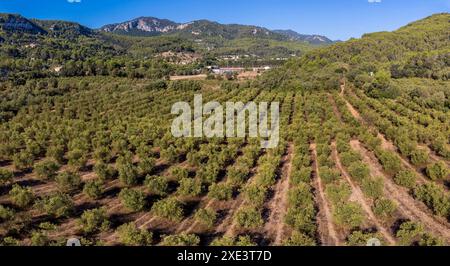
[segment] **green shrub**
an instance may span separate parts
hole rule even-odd
[[[195,220],[199,222],[201,224],[209,228],[211,228],[213,227],[215,223],[217,218],[217,214],[214,210],[210,209],[199,209],[195,214]]]
[[[374,202],[373,211],[376,216],[386,218],[391,217],[396,210],[397,208],[396,204],[392,201],[388,199],[380,198]]]
[[[33,231],[31,234],[31,239],[30,237],[31,245],[32,246],[49,246],[50,244],[50,240],[47,235],[44,231],[39,230],[37,231]]]
[[[180,167],[172,167],[170,171],[170,175],[174,180],[179,181],[181,180],[189,177],[189,171],[187,169]]]
[[[111,151],[108,147],[102,146],[100,147],[98,147],[94,152],[94,159],[98,162],[104,163],[108,163],[112,160]]]
[[[332,203],[336,205],[338,204],[347,202],[352,194],[352,190],[349,184],[345,183],[346,182],[342,182],[338,184],[331,184],[326,186],[326,194]]]
[[[153,240],[153,234],[150,232],[146,230],[141,230],[132,222],[130,223],[121,225],[117,230],[119,237],[121,243],[128,246],[149,246],[152,244]]]
[[[202,190],[202,184],[200,180],[192,178],[185,178],[181,180],[180,179],[179,186],[177,192],[179,195],[184,196],[198,196],[201,194]]]
[[[99,208],[101,209],[96,209],[88,210],[84,211],[79,220],[78,219],[78,224],[83,232],[83,233],[87,234],[91,234],[100,231],[106,231],[109,227],[110,223],[109,223],[107,215],[106,210],[105,208]]]
[[[81,169],[85,167],[87,163],[88,159],[85,151],[84,151],[80,149],[74,149],[68,153],[68,164],[76,171]]]
[[[347,229],[351,229],[359,227],[364,223],[365,217],[364,213],[360,205],[356,203],[352,202],[350,202],[341,205],[335,208],[334,213],[335,220],[336,224],[342,227]]]
[[[414,165],[418,166],[427,164],[427,163],[429,159],[429,154],[426,150],[422,149],[416,149],[411,153],[410,158],[411,156],[411,161]]]
[[[63,145],[52,145],[47,149],[46,156],[53,159],[58,163],[60,164],[64,163],[64,158],[65,150]]]
[[[127,188],[125,188],[119,193],[119,197],[126,208],[132,211],[138,212],[139,211],[143,210],[146,204],[146,194],[141,191],[131,189]]]
[[[449,175],[449,170],[444,162],[438,162],[427,167],[426,171],[427,175],[430,179],[435,181],[437,180],[441,180],[445,178]]]
[[[0,221],[5,222],[3,221],[8,221],[13,219],[15,215],[15,211],[13,209],[6,207],[5,207],[2,205],[0,205]]]
[[[425,203],[428,207],[432,209],[434,213],[440,216],[447,217],[450,215],[450,198],[445,192],[443,188],[436,184],[432,183],[428,183],[418,187],[414,190],[414,194],[417,199]]]
[[[404,170],[397,173],[394,178],[395,183],[401,186],[411,189],[415,187],[416,186],[417,176],[415,172],[411,170]]]
[[[292,235],[284,242],[285,247],[286,246],[295,246],[299,247],[312,246],[316,246],[317,244],[315,240],[309,236],[297,231],[293,231]]]
[[[362,246],[367,246],[369,240],[375,238],[381,240],[382,238],[379,234],[375,233],[371,233],[363,232],[358,230],[353,232],[348,236],[346,244],[348,245],[346,246],[359,246],[364,247]]]
[[[405,223],[401,224],[399,229],[396,233],[396,236],[399,240],[399,244],[402,246],[408,246],[412,245],[420,240],[424,233],[424,230],[423,225],[417,223],[411,222],[403,222]]]
[[[9,193],[9,196],[13,204],[21,208],[24,208],[30,206],[33,202],[35,198],[34,194],[31,189],[32,188],[26,187],[22,187],[16,184],[15,184]]]
[[[35,165],[35,170],[38,177],[42,179],[53,179],[56,175],[56,174],[60,167],[59,164],[51,160],[46,160]]]
[[[123,163],[118,163],[118,168],[119,180],[126,186],[130,187],[138,184],[138,171],[135,166],[131,163],[127,162]]]
[[[20,246],[20,241],[12,237],[5,237],[2,239],[0,239],[0,246]]]
[[[343,166],[348,167],[353,163],[356,162],[361,161],[361,157],[359,153],[353,151],[349,151],[340,154],[340,159]]]
[[[231,185],[227,184],[212,184],[209,188],[209,190],[208,197],[217,199],[218,200],[222,201],[226,201],[231,199],[233,195],[233,188]]]
[[[310,167],[303,167],[298,170],[299,171],[294,171],[291,178],[292,179],[292,183],[295,185],[299,184],[303,182],[310,182],[311,180],[312,172],[312,168]]]
[[[359,183],[363,181],[365,179],[369,178],[370,174],[370,170],[368,166],[360,162],[354,162],[356,163],[352,163],[348,168],[348,171],[352,178]]]
[[[224,247],[225,246],[239,246],[243,247],[248,246],[248,247],[252,246],[256,246],[256,242],[255,244],[251,239],[250,236],[240,236],[236,239],[232,237],[224,236],[223,237],[214,239],[211,243],[210,245],[213,246],[220,246]]]
[[[369,198],[375,199],[379,198],[383,196],[384,187],[384,183],[382,178],[371,178],[369,177],[362,180],[361,186],[362,190],[366,196],[371,197]]]
[[[234,186],[242,186],[245,182],[245,181],[248,176],[250,172],[250,170],[248,167],[244,166],[236,166],[238,167],[229,168],[227,172],[227,178],[228,182]]]
[[[148,157],[141,159],[139,163],[138,164],[138,171],[140,176],[145,176],[151,174],[154,169],[156,164],[156,160],[153,158]]]
[[[339,171],[336,169],[332,169],[326,166],[322,167],[320,167],[319,170],[321,180],[326,184],[329,184],[335,181],[340,179],[341,175]]]
[[[94,167],[94,171],[99,178],[103,180],[108,180],[112,179],[116,176],[117,172],[113,167],[108,165],[103,162],[97,162]]]
[[[427,233],[424,233],[422,237],[419,241],[419,246],[431,246],[429,247],[436,246],[447,246],[445,242],[446,241],[442,239],[431,235]]]
[[[13,160],[13,164],[16,169],[20,171],[29,169],[30,168],[33,166],[34,156],[30,153],[26,151],[22,151],[15,154],[14,153]]]
[[[161,176],[147,176],[145,182],[144,182],[146,187],[150,194],[159,196],[163,196],[167,195],[168,187],[168,182],[166,178]]]
[[[311,192],[311,186],[305,183],[301,183],[303,184],[298,185],[290,190],[288,194],[289,205],[292,206],[306,206],[313,205],[314,201],[313,196]]]
[[[10,171],[6,169],[0,168],[0,185],[3,185],[13,180],[14,175],[13,172]]]
[[[180,202],[174,198],[167,198],[157,202],[153,205],[151,210],[154,214],[163,218],[165,218],[172,221],[177,222],[181,221],[183,217],[183,210],[182,206]]]
[[[36,203],[37,207],[42,211],[43,211],[49,215],[53,216],[56,218],[67,217],[71,214],[74,209],[74,204],[72,200],[68,195],[62,193],[58,193],[54,195],[47,196],[40,200]]]
[[[161,243],[162,246],[198,246],[200,243],[200,238],[197,236],[193,234],[181,234],[177,235],[173,235],[164,237]]]
[[[262,226],[264,222],[261,216],[261,214],[256,208],[248,207],[244,207],[240,209],[239,209],[235,215],[235,219],[236,223],[240,228],[251,229],[257,228]]]
[[[261,206],[263,205],[266,198],[266,189],[256,184],[250,184],[245,187],[242,192],[246,199],[248,203],[254,206]]]
[[[401,161],[398,156],[394,153],[389,151],[384,151],[380,149],[377,149],[375,153],[377,157],[380,161],[382,165],[384,170],[390,174],[394,175],[398,173],[398,172],[402,170],[402,165]]]
[[[68,193],[78,189],[80,187],[81,183],[81,178],[78,174],[71,172],[63,172],[59,174],[58,174],[55,180],[57,184],[60,191]]]
[[[284,219],[286,224],[295,229],[308,234],[313,235],[316,229],[315,219],[316,211],[313,205],[299,206],[295,206],[289,208],[286,214]]]
[[[104,191],[103,186],[104,188],[104,184],[102,180],[96,179],[97,180],[87,181],[85,184],[83,189],[83,193],[92,199],[99,199],[102,195]]]

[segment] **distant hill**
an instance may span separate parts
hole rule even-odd
[[[33,34],[46,34],[46,31],[39,26],[37,25],[33,22],[25,18],[20,15],[14,14],[1,14],[0,12],[0,29],[5,32],[21,32]]]
[[[191,39],[212,38],[216,38],[228,40],[233,40],[241,38],[273,39],[279,41],[300,41],[315,45],[320,44],[329,44],[333,42],[325,36],[315,35],[303,35],[290,30],[286,31],[282,30],[272,31],[263,27],[233,24],[222,24],[207,20],[201,20],[184,23],[178,23],[165,19],[160,19],[152,17],[141,17],[121,23],[106,25],[100,28],[100,31],[120,34],[124,35],[143,36],[174,35],[180,36]]]
[[[170,33],[174,32],[177,28],[181,28],[182,25],[169,20],[164,19],[160,19],[152,17],[141,17],[125,22],[106,25],[100,28],[100,31],[120,34],[127,35],[150,36],[155,36],[160,35],[166,33]]]
[[[274,39],[283,40],[288,39],[283,36],[261,27],[234,24],[226,25],[206,20],[201,20],[185,23],[177,23],[169,20],[150,17],[141,17],[128,21],[104,26],[100,28],[101,31],[127,35],[149,36],[164,35],[177,35],[189,38],[202,38],[215,37],[230,40],[238,38],[251,37],[274,38]]]
[[[81,35],[86,36],[91,36],[95,35],[95,31],[87,27],[81,25],[77,23],[55,20],[33,20],[34,23],[38,25],[42,28],[48,33],[54,36],[76,37]]]
[[[274,30],[275,33],[278,33],[287,37],[291,40],[294,41],[302,41],[317,45],[324,44],[331,44],[334,42],[333,41],[326,37],[321,35],[307,35],[298,33],[292,30]]]
[[[338,43],[322,48],[316,49],[304,55],[289,62],[283,67],[273,71],[265,76],[262,81],[266,87],[281,87],[300,86],[310,89],[337,88],[339,84],[339,79],[344,75],[351,81],[358,85],[371,84],[374,79],[383,80],[414,77],[441,80],[450,80],[450,13],[442,13],[411,23],[393,32],[381,32],[366,34],[361,38]]]

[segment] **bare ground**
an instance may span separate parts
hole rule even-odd
[[[292,162],[294,154],[294,145],[291,143],[289,143],[287,153],[282,160],[283,166],[281,172],[281,178],[276,185],[275,190],[274,196],[268,205],[270,210],[270,213],[268,221],[265,225],[265,230],[269,238],[273,239],[273,245],[281,245],[283,239],[285,226],[284,220],[283,220],[287,210],[287,203],[290,184],[290,178],[292,170]]]
[[[320,237],[321,242],[323,246],[338,246],[343,245],[339,238],[333,222],[333,217],[331,213],[330,205],[327,200],[325,194],[324,187],[321,180],[319,171],[319,167],[317,163],[317,153],[315,144],[311,144],[311,149],[313,157],[314,163],[315,172],[314,185],[316,191],[315,195],[316,201],[318,205],[319,211],[317,217],[318,229]]]

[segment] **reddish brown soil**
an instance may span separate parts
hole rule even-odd
[[[321,243],[324,246],[341,246],[342,242],[339,237],[334,225],[333,221],[333,217],[331,211],[330,203],[328,202],[325,194],[325,190],[321,180],[319,171],[319,167],[317,163],[317,153],[315,144],[311,144],[311,149],[313,157],[314,162],[315,176],[314,181],[314,185],[316,192],[316,200],[319,210],[317,217],[318,229],[320,237]]]

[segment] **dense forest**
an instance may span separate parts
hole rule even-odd
[[[293,59],[282,68],[268,74],[267,78],[263,81],[263,85],[269,88],[290,87],[302,87],[306,89],[319,89],[325,87],[329,89],[338,89],[340,80],[344,77],[375,97],[393,97],[397,94],[396,86],[391,83],[392,79],[411,78],[422,78],[446,81],[450,78],[450,42],[449,21],[450,17],[448,13],[434,15],[417,22],[412,23],[393,32],[383,32],[367,34],[360,39],[354,39],[310,52],[298,59]]]

